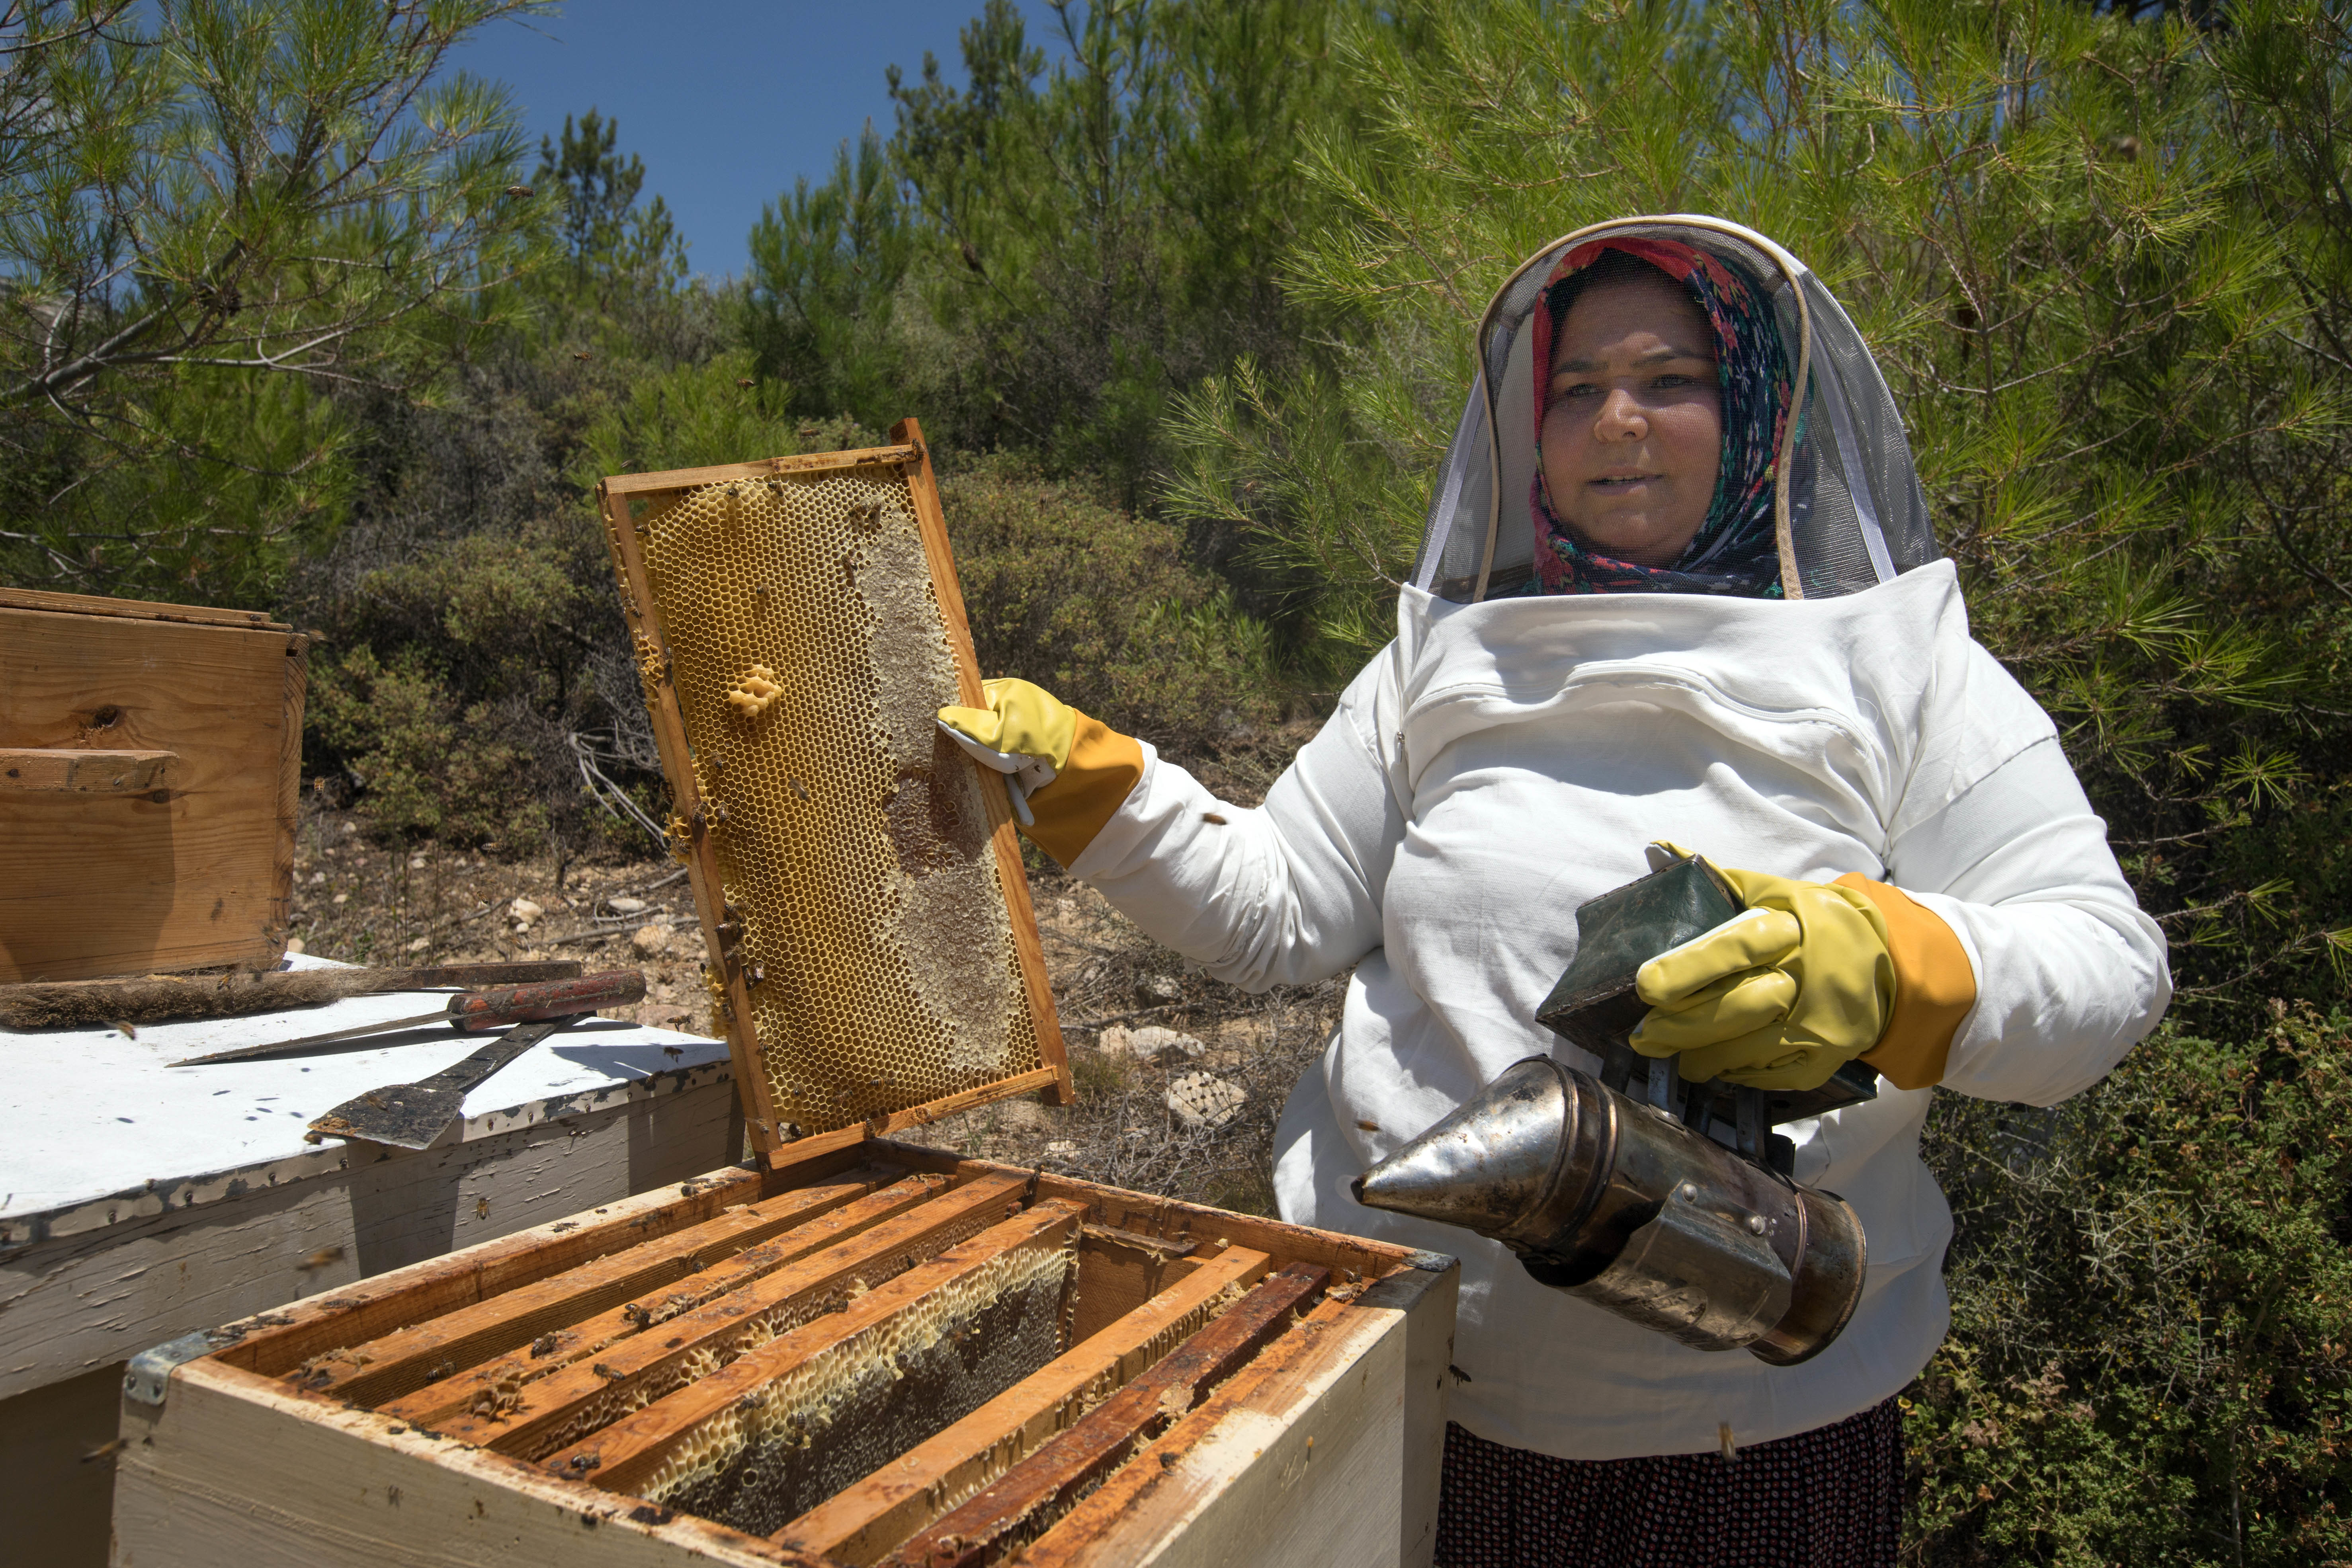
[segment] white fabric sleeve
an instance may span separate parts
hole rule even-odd
[[[1891,880],[1952,927],[1975,970],[1978,1000],[1953,1039],[1942,1087],[1979,1098],[2052,1105],[2100,1079],[2160,1019],[2172,995],[2165,938],[2155,921],[2141,911],[2055,734],[2023,750],[1894,842],[1887,856]]]
[[[1187,773],[1146,747],[1146,772],[1124,804],[1070,867],[1156,940],[1202,963],[1211,975],[1251,990],[1326,979],[1381,944],[1381,894],[1404,825],[1381,763],[1375,710],[1387,652],[1351,682],[1332,716],[1270,789],[1264,806],[1247,810],[1218,800]]]

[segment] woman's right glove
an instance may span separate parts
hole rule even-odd
[[[1029,837],[1064,867],[1071,865],[1119,807],[1143,773],[1141,745],[1062,702],[1032,682],[1006,679],[984,681],[985,709],[950,705],[937,710],[939,727],[976,762],[1004,775],[1014,814]]]

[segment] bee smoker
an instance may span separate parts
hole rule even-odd
[[[1794,1365],[1822,1352],[1844,1328],[1862,1290],[1866,1252],[1860,1221],[1844,1200],[1792,1181],[1793,1144],[1772,1126],[1875,1097],[1875,1073],[1852,1062],[1817,1089],[1786,1092],[1682,1082],[1672,1060],[1643,1058],[1627,1041],[1647,1010],[1633,989],[1641,963],[1738,915],[1742,901],[1705,859],[1691,856],[1580,907],[1577,958],[1537,1012],[1538,1021],[1601,1058],[1598,1079],[1543,1056],[1515,1062],[1471,1100],[1355,1181],[1353,1192],[1365,1205],[1464,1226],[1510,1247],[1530,1276],[1701,1351],[1744,1349],[1771,1365]]]

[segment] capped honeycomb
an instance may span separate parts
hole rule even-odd
[[[907,1248],[874,1258],[842,1284],[822,1291],[766,1301],[755,1300],[756,1288],[730,1295],[729,1325],[720,1332],[701,1334],[692,1351],[636,1370],[636,1375],[574,1400],[564,1411],[562,1420],[532,1437],[527,1446],[509,1444],[508,1450],[530,1458],[543,1458],[715,1372],[800,1328],[839,1312],[851,1300],[985,1230],[999,1216],[986,1209],[930,1231]],[[671,1318],[647,1317],[641,1329],[647,1332]]]
[[[751,1390],[693,1430],[635,1489],[646,1499],[761,1536],[773,1533],[818,1503],[958,1421],[1054,1360],[1066,1347],[1066,1298],[1076,1273],[1078,1233],[1075,1226],[1061,1238],[1047,1237],[999,1253],[981,1268],[925,1297],[915,1310],[898,1314]]]
[[[874,464],[708,483],[656,500],[636,521],[726,900],[743,928],[740,952],[751,988],[753,1028],[779,1121],[813,1134],[982,1086],[1042,1066],[1037,1025],[1029,1008],[982,788],[993,784],[936,729],[935,709],[959,700],[956,670],[904,473],[895,463]]]

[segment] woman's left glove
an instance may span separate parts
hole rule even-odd
[[[1071,864],[1119,807],[1143,773],[1143,755],[1139,742],[1108,728],[1030,682],[1015,679],[985,680],[986,708],[943,706],[936,713],[940,728],[976,762],[1004,775],[1015,816],[1031,837],[1065,867]]]
[[[1830,885],[1718,867],[1748,908],[1745,913],[1641,966],[1636,992],[1652,1008],[1630,1040],[1646,1057],[1677,1056],[1680,1077],[1694,1083],[1717,1077],[1742,1086],[1782,1090],[1815,1089],[1848,1060],[1863,1056],[1900,1088],[1924,1087],[1940,1079],[1951,1039],[1976,998],[1973,969],[1948,925],[1896,889],[1849,875]]]

